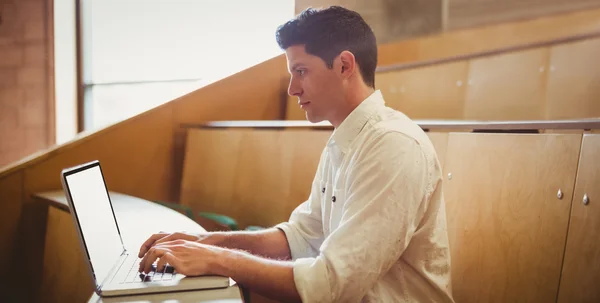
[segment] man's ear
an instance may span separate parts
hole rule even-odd
[[[350,52],[348,51],[344,51],[338,56],[340,56],[341,70],[341,75],[345,78],[347,78],[351,76],[355,71],[356,67],[356,63],[354,55]]]

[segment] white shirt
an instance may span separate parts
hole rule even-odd
[[[385,106],[381,92],[377,90],[354,110],[332,134],[321,156],[309,198],[294,210],[288,222],[277,225],[286,235],[294,262],[294,282],[303,302],[452,302],[450,271],[450,260],[445,209],[443,197],[441,168],[432,143],[420,127],[403,114]]]

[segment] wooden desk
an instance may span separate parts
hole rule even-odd
[[[92,292],[93,287],[77,238],[66,199],[62,191],[38,193],[34,197],[50,204],[44,256],[43,282],[40,301],[53,302],[80,301],[82,296],[80,288],[83,288],[90,302],[162,302],[166,301],[185,302],[206,302],[243,303],[243,297],[239,287],[231,280],[231,287],[219,289],[110,298],[101,298]],[[175,211],[161,205],[138,198],[114,192],[109,192],[126,249],[133,252],[137,252],[140,246],[153,232],[166,231],[204,232],[203,228],[191,219]],[[62,268],[68,268],[69,272],[63,272]],[[93,296],[88,297],[91,291]],[[61,275],[56,274],[61,271]]]

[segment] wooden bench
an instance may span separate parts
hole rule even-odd
[[[583,121],[530,121],[485,123],[464,121],[460,123],[419,121],[433,142],[443,167],[444,188],[451,248],[454,296],[457,302],[550,302],[583,302],[600,300],[600,290],[593,284],[600,279],[600,187],[600,136],[587,129],[600,128],[599,120]],[[244,225],[270,226],[287,220],[292,210],[307,198],[319,157],[332,130],[323,124],[312,130],[305,122],[278,123],[273,124],[238,121],[233,123],[219,122],[188,129],[182,181],[181,203],[195,209],[208,210],[229,215]],[[585,205],[581,202],[585,194],[594,202]],[[463,132],[453,130],[472,129]]]

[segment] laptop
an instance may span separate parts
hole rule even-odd
[[[91,277],[95,285],[95,292],[100,296],[105,297],[203,289],[224,288],[230,286],[230,278],[221,276],[208,276],[187,277],[177,272],[176,268],[167,265],[163,271],[157,271],[154,265],[152,272],[146,275],[138,272],[140,261],[136,252],[129,252],[125,247],[107,188],[99,161],[93,161],[78,166],[64,169],[61,174],[62,186],[69,204],[70,210],[84,256],[87,261]],[[159,232],[152,230],[148,230],[148,235]]]

